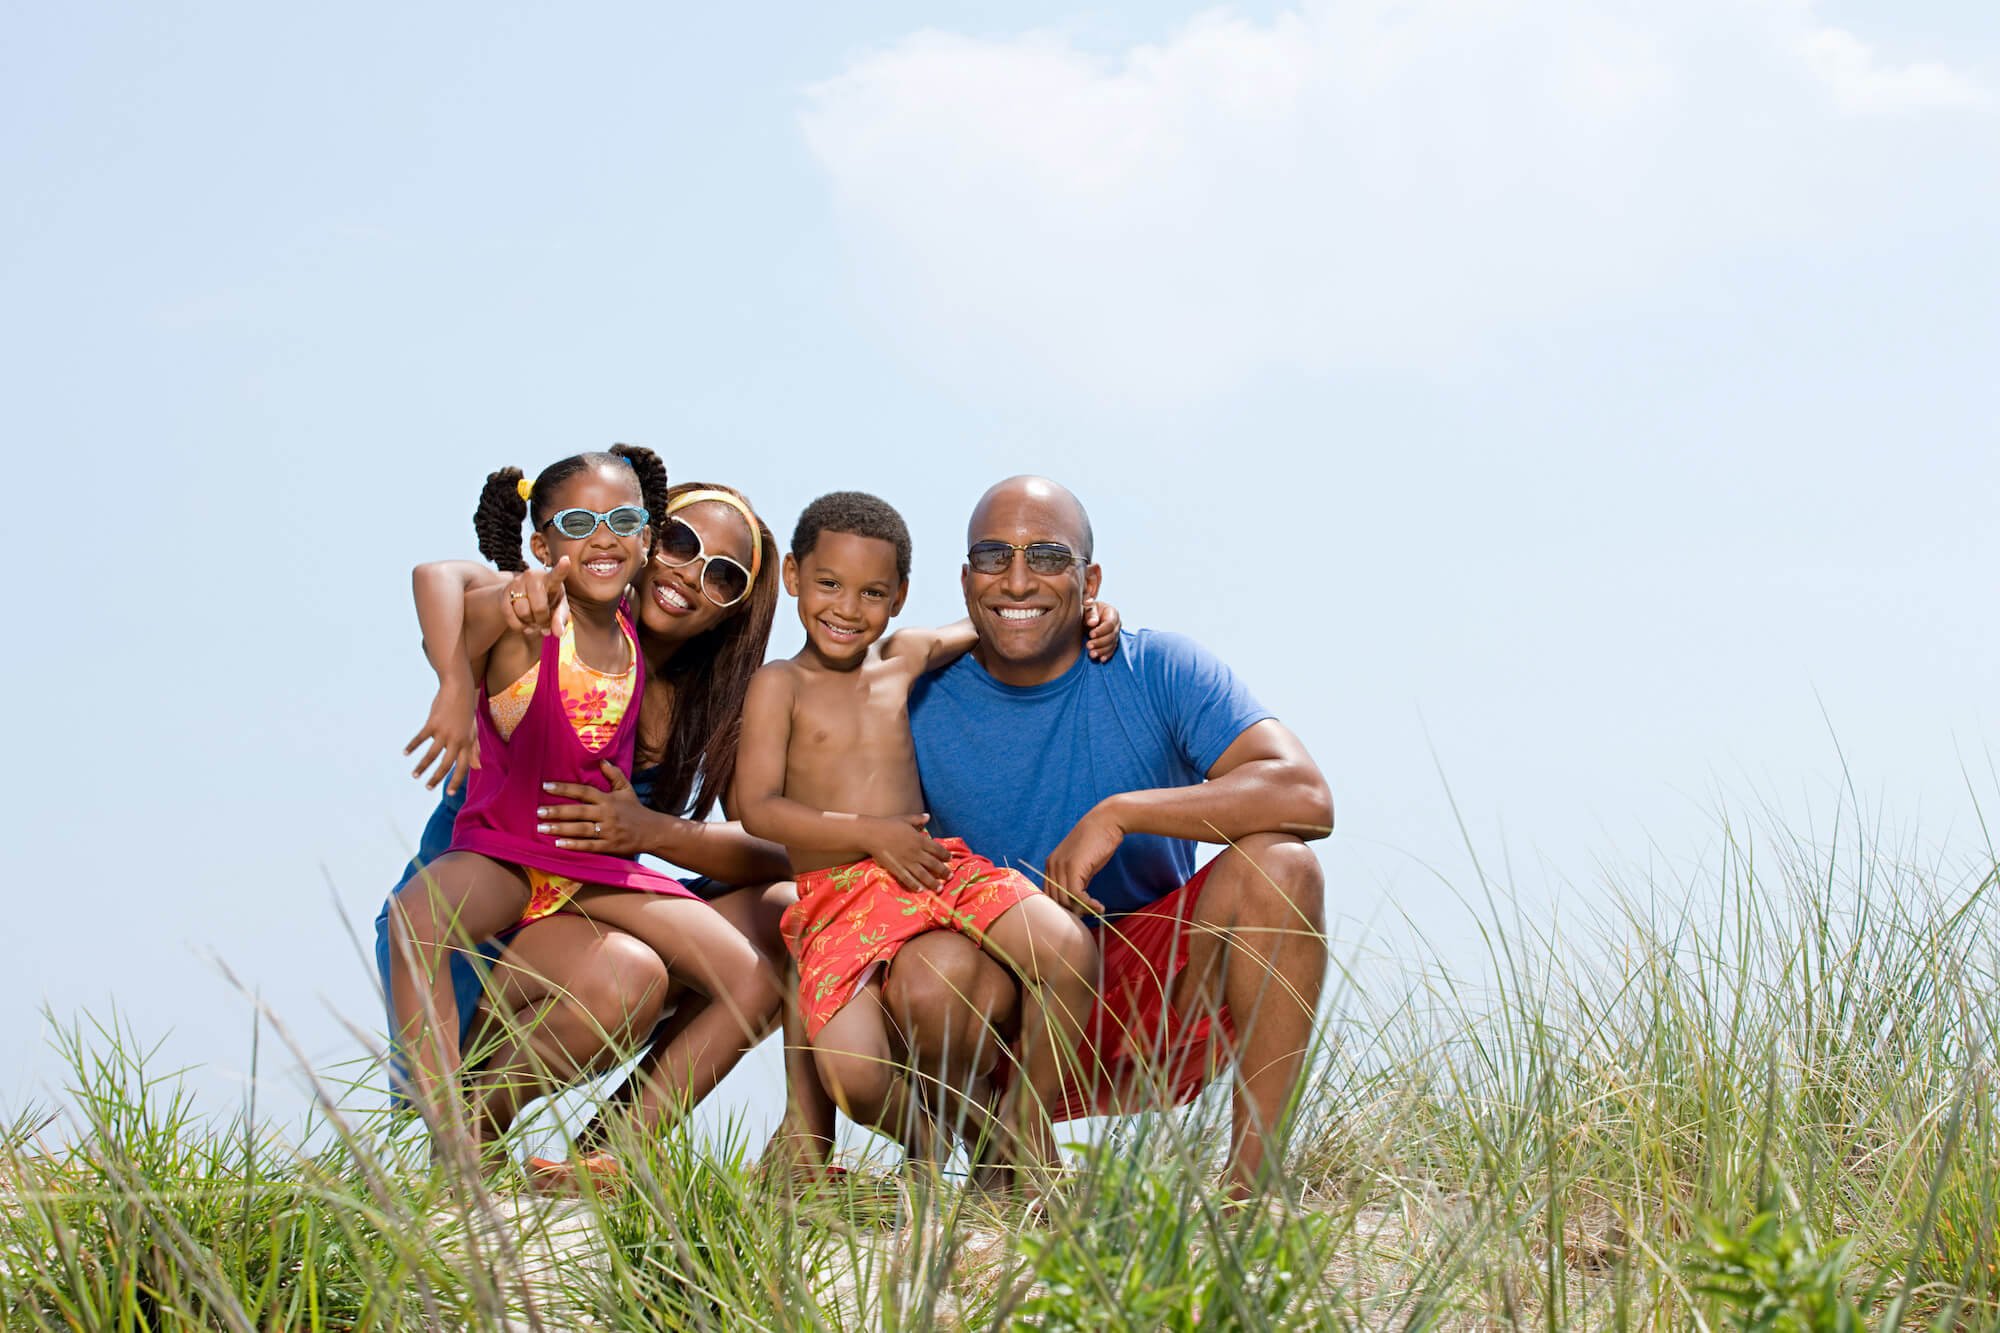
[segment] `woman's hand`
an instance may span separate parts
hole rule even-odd
[[[918,891],[935,890],[949,870],[950,858],[945,849],[924,831],[929,819],[928,813],[868,820],[865,850],[905,888]]]
[[[640,801],[625,774],[606,760],[599,764],[612,786],[608,792],[583,784],[544,782],[544,792],[576,803],[538,808],[538,833],[554,835],[556,847],[621,856],[634,856],[648,847],[645,835],[648,825],[658,816]]]
[[[1107,662],[1116,654],[1121,618],[1114,605],[1094,600],[1085,601],[1084,621],[1087,631],[1086,652],[1093,662]]]
[[[505,591],[504,608],[509,628],[536,637],[552,632],[556,613],[563,604],[565,579],[570,569],[570,558],[564,554],[550,569],[521,571],[511,578]]]
[[[425,724],[406,746],[403,753],[406,757],[428,740],[430,746],[413,769],[413,777],[423,779],[427,770],[437,766],[424,785],[431,791],[450,774],[450,784],[446,790],[448,795],[457,792],[465,783],[470,769],[478,767],[475,713],[477,693],[471,688],[469,673],[463,680],[454,678],[441,682]]]

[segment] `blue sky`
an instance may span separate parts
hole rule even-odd
[[[1133,623],[1186,630],[1220,650],[1311,746],[1335,785],[1342,831],[1325,849],[1337,945],[1352,949],[1407,913],[1449,942],[1471,934],[1454,893],[1472,882],[1440,768],[1478,844],[1531,901],[1598,898],[1605,866],[1690,866],[1713,844],[1719,805],[1767,802],[1798,817],[1830,808],[1844,755],[1867,802],[1940,844],[1975,833],[1964,766],[1990,809],[2000,438],[2000,12],[1980,4],[1701,0],[1675,8],[1569,0],[1338,0],[1245,6],[346,7],[317,13],[255,5],[15,8],[0,46],[0,365],[19,551],[60,590],[10,634],[18,965],[0,984],[0,1104],[17,1105],[53,1074],[37,1012],[120,1011],[222,1099],[240,1086],[249,1020],[214,959],[260,990],[318,1060],[352,1053],[339,1016],[374,1023],[368,976],[340,920],[364,930],[429,806],[398,756],[430,697],[406,588],[411,563],[473,550],[469,516],[484,472],[627,439],[657,447],[676,476],[740,484],[780,529],[824,489],[876,489],[910,514],[918,543],[910,618],[951,619],[964,515],[988,482],[1018,470],[1058,476],[1092,507],[1109,596]],[[730,1086],[727,1105],[760,1105],[768,1070]]]

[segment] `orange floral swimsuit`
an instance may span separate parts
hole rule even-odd
[[[574,645],[574,619],[566,618],[561,630],[557,662],[557,686],[564,713],[582,744],[595,752],[610,745],[630,705],[636,676],[636,656],[621,673],[600,672],[580,660]],[[490,718],[502,739],[510,739],[529,709],[537,688],[541,664],[539,660],[520,677],[489,698]],[[580,881],[531,867],[523,867],[531,884],[531,900],[518,925],[556,913],[582,886]]]

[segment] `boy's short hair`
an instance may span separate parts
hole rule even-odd
[[[792,537],[791,553],[795,560],[803,560],[813,550],[822,532],[833,532],[879,539],[890,543],[894,547],[898,579],[907,581],[911,568],[912,542],[905,520],[891,505],[872,494],[853,491],[839,491],[824,495],[810,503],[800,515]]]

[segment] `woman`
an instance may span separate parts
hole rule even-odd
[[[742,700],[751,675],[762,664],[777,596],[777,561],[771,534],[736,491],[700,482],[671,487],[655,551],[635,589],[640,645],[648,664],[633,782],[614,776],[611,792],[576,786],[552,792],[547,817],[560,845],[626,857],[645,852],[698,873],[686,882],[780,969],[788,965],[776,923],[793,898],[784,852],[728,823],[706,822],[732,778]],[[702,1060],[678,1040],[706,1000],[688,992],[654,1031],[667,1002],[683,989],[657,956],[630,936],[560,912],[479,947],[480,962],[460,954],[452,964],[466,1051],[489,1051],[468,1078],[473,1110],[488,1132],[502,1132],[530,1099],[615,1063],[651,1032],[649,1051],[613,1101],[645,1096],[662,1104],[699,1102],[733,1061]],[[507,582],[509,615],[525,626],[547,626],[549,612],[508,576],[469,561],[419,566],[413,580],[425,647],[441,684],[429,718],[407,750],[429,743],[415,771],[448,788],[424,832],[416,863],[427,862],[449,845],[466,767],[475,762],[473,712],[479,694],[461,641],[465,595],[480,588]],[[831,1139],[832,1106],[809,1077],[779,1134]],[[377,920],[377,962],[388,975],[388,902]],[[535,1163],[546,1176],[566,1174],[564,1164]]]

